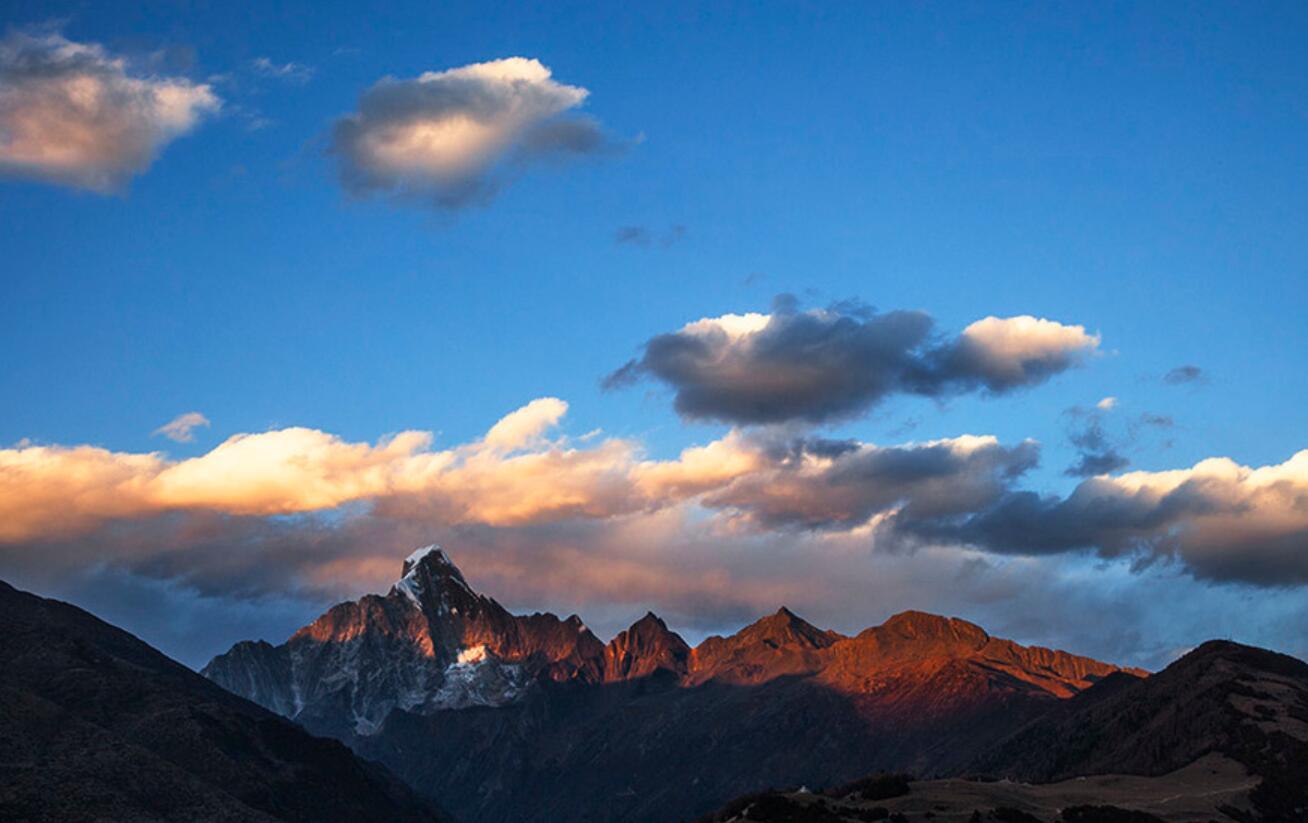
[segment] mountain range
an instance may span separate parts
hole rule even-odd
[[[604,644],[577,617],[515,616],[472,588],[445,554],[433,546],[410,555],[390,592],[335,606],[283,644],[240,643],[197,674],[79,608],[0,586],[0,819],[19,821],[668,821],[966,823],[1300,823],[1308,819],[1308,663],[1224,640],[1205,642],[1156,675],[997,638],[967,621],[908,611],[850,637],[816,627],[784,607],[727,637],[711,637],[693,648],[651,613]]]
[[[467,819],[513,821],[671,819],[694,816],[739,793],[767,785],[850,780],[869,770],[894,768],[929,774],[961,770],[1012,731],[1112,675],[1137,680],[1146,674],[1071,654],[995,638],[973,623],[909,611],[851,637],[815,627],[785,607],[728,637],[710,637],[694,648],[650,613],[605,645],[576,616],[512,615],[493,599],[474,592],[443,550],[427,546],[405,560],[398,580],[387,594],[339,604],[279,646],[249,641],[214,659],[202,673],[221,685],[386,764],[412,785]]]

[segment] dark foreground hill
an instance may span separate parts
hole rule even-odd
[[[984,779],[947,779],[912,782],[895,791],[883,791],[894,781],[870,780],[866,785],[882,788],[867,795],[857,786],[829,792],[827,797],[792,790],[741,798],[705,819],[715,821],[815,821],[819,823],[876,820],[991,823],[1153,823],[1157,822],[1302,823],[1308,820],[1308,664],[1285,655],[1222,641],[1207,642],[1159,673],[1146,679],[1113,675],[1065,702],[1059,703],[976,759],[965,772]]]
[[[445,819],[383,768],[360,759],[338,742],[313,737],[296,725],[226,691],[122,631],[73,606],[21,592],[0,581],[0,821],[80,821],[201,821],[248,822],[349,820],[430,822]]]
[[[1125,684],[1106,682],[1061,705],[977,760],[975,769],[1029,781],[1049,781],[1090,774],[1122,773],[1157,776],[1177,769],[1203,756],[1214,752],[1239,763],[1262,780],[1250,797],[1261,817],[1271,820],[1308,821],[1308,663],[1282,654],[1225,641],[1208,641],[1149,679]]]

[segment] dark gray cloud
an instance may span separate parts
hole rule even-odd
[[[704,319],[646,341],[642,356],[625,364],[601,381],[608,390],[652,377],[674,389],[676,411],[685,418],[717,420],[740,424],[764,424],[797,421],[814,424],[858,416],[894,393],[941,397],[976,391],[1001,394],[1037,384],[1080,363],[1099,343],[1082,328],[1030,317],[984,318],[953,337],[939,338],[932,318],[919,310],[878,313],[857,302],[840,303],[823,310],[800,311],[793,296],[780,296],[771,314],[730,315]]]
[[[1039,446],[1030,440],[1009,448],[992,438],[963,437],[957,439],[882,448],[854,441],[805,438],[766,444],[773,467],[742,478],[704,498],[706,507],[731,509],[760,529],[788,528],[842,530],[864,526],[874,516],[896,510],[910,518],[930,518],[969,513],[996,503],[1016,480],[1039,463]]]
[[[1169,429],[1174,428],[1176,424],[1174,418],[1169,415],[1162,415],[1150,413],[1142,413],[1138,419],[1141,425],[1164,429]]]
[[[631,245],[648,245],[651,241],[651,233],[647,227],[635,225],[619,227],[615,232],[614,237],[616,243],[620,245],[628,244]]]
[[[1180,385],[1206,382],[1207,378],[1205,373],[1200,367],[1193,365],[1182,365],[1169,370],[1163,377],[1163,382],[1169,385]]]
[[[1130,459],[1111,449],[1099,452],[1088,452],[1080,454],[1076,462],[1063,471],[1065,475],[1073,477],[1087,477],[1114,472],[1127,467],[1130,463]]]
[[[550,71],[536,60],[515,57],[424,74],[414,79],[385,78],[361,94],[358,111],[335,122],[329,151],[338,159],[342,184],[355,195],[385,194],[453,209],[489,200],[513,173],[540,161],[601,152],[609,143],[596,120],[575,113],[589,93],[583,88],[561,84],[552,79]]]
[[[1119,446],[1106,430],[1104,422],[1105,414],[1115,406],[1115,400],[1106,397],[1106,401],[1093,408],[1073,407],[1064,413],[1072,422],[1068,432],[1068,440],[1078,451],[1078,460],[1064,471],[1065,475],[1073,477],[1087,477],[1110,473],[1125,468],[1131,461],[1119,451]]]
[[[645,247],[656,245],[662,248],[670,248],[686,236],[686,226],[679,224],[674,224],[666,231],[661,233],[643,225],[631,225],[619,227],[614,234],[615,242],[620,245],[627,245]]]
[[[1013,489],[990,506],[961,516],[916,517],[910,512],[896,516],[891,528],[914,539],[964,544],[1003,554],[1037,555],[1087,550],[1108,558],[1128,556],[1144,564],[1160,560],[1175,561],[1196,578],[1219,582],[1235,582],[1267,587],[1308,585],[1308,450],[1279,465],[1250,469],[1224,459],[1208,459],[1189,469],[1086,479],[1066,498]]]

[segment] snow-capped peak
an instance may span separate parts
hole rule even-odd
[[[422,607],[424,595],[437,593],[425,591],[425,582],[446,581],[435,584],[443,591],[440,595],[440,604],[442,612],[449,607],[443,590],[446,582],[451,582],[456,586],[469,594],[473,594],[458,569],[444,552],[440,546],[433,544],[415,550],[405,560],[402,567],[402,575],[392,590],[405,596],[418,606]],[[427,574],[421,573],[425,569]]]
[[[431,555],[434,561],[449,565],[448,559],[439,545],[433,544],[416,549],[404,561],[402,568],[402,575],[395,585],[394,589],[407,597],[417,605],[421,605],[421,583],[418,577],[419,564]]]
[[[409,574],[418,564],[430,555],[435,555],[432,559],[443,565],[451,565],[449,560],[440,546],[436,544],[432,544],[417,549],[410,554],[405,560],[402,568],[405,575]]]

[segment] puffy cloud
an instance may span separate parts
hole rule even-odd
[[[1050,320],[1023,315],[1008,318],[988,317],[970,324],[957,339],[935,354],[943,364],[937,378],[970,386],[982,386],[996,393],[1023,386],[1036,384],[1075,365],[1087,353],[1098,348],[1100,337],[1088,334],[1083,326],[1063,324]]]
[[[77,187],[105,193],[120,189],[131,177],[146,170],[166,144],[191,130],[205,114],[219,110],[220,102],[209,86],[178,77],[132,75],[125,59],[109,55],[99,44],[73,42],[56,33],[33,34],[15,30],[0,41],[0,174]]]
[[[1011,448],[1002,446],[995,438],[965,435],[956,438],[884,448],[854,441],[800,440],[780,445],[785,451],[765,469],[748,474],[704,499],[705,506],[732,509],[757,528],[797,527],[815,529],[848,529],[861,527],[879,515],[897,511],[911,517],[929,517],[970,512],[994,503],[1008,491],[1014,480],[1037,464],[1040,449],[1031,440]]]
[[[1139,471],[1084,480],[1067,498],[1045,497],[1029,491],[1012,491],[992,506],[961,517],[896,518],[895,528],[930,541],[955,541],[1002,553],[1042,554],[1087,549],[1106,557],[1131,556],[1142,562],[1175,558],[1192,574],[1204,580],[1245,582],[1263,586],[1295,586],[1308,584],[1308,453],[1305,449],[1277,466],[1246,467],[1226,458],[1209,458],[1188,469],[1154,472]]]
[[[336,121],[330,148],[339,160],[342,181],[349,191],[361,195],[382,192],[454,209],[490,197],[498,187],[504,166],[520,166],[543,158],[592,153],[604,147],[606,141],[597,122],[573,112],[589,96],[586,89],[556,82],[549,69],[535,59],[512,57],[435,72],[427,72],[414,79],[385,78],[362,94],[357,112]]]
[[[485,443],[492,448],[511,450],[531,445],[538,442],[545,432],[557,425],[568,409],[566,402],[556,398],[549,397],[536,399],[527,405],[503,418],[492,427],[484,438]]]
[[[161,435],[180,443],[189,443],[194,441],[194,430],[199,427],[210,427],[210,422],[202,413],[192,411],[178,416],[154,431],[153,435]]]
[[[705,446],[687,449],[678,460],[647,461],[636,444],[615,437],[575,447],[564,438],[550,440],[544,436],[566,412],[567,404],[555,398],[541,398],[502,418],[482,439],[449,449],[431,451],[431,433],[405,430],[373,444],[348,442],[326,432],[297,427],[233,436],[201,456],[173,462],[156,453],[130,454],[93,447],[23,446],[0,450],[0,543],[82,534],[115,519],[153,517],[181,511],[203,511],[235,516],[283,516],[318,512],[364,501],[386,515],[403,517],[419,511],[426,519],[451,524],[513,525],[577,517],[599,518],[672,504],[728,482],[758,465],[746,442],[733,435]]]
[[[858,305],[841,305],[802,312],[794,310],[793,299],[782,296],[772,314],[727,315],[702,319],[647,341],[642,354],[604,379],[605,388],[617,388],[650,376],[674,388],[676,409],[685,418],[718,420],[741,424],[761,424],[794,421],[821,423],[859,415],[894,393],[908,393],[936,397],[973,391],[1001,394],[1039,383],[1074,366],[1099,346],[1099,336],[1087,333],[1084,328],[1028,316],[980,319],[951,339],[939,340],[933,335],[934,321],[923,312],[898,310],[880,315]]]

